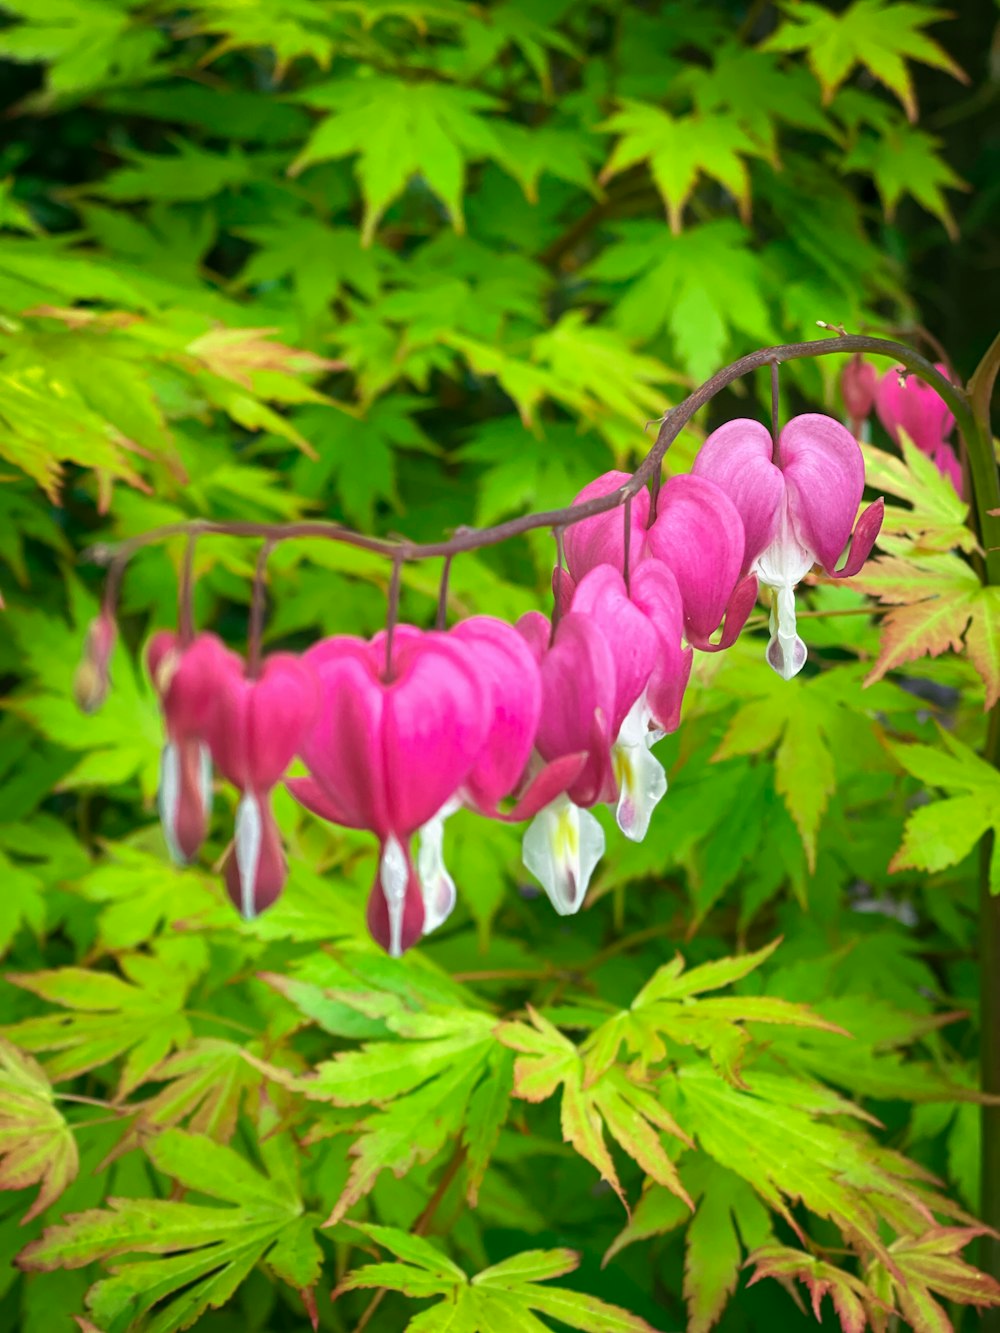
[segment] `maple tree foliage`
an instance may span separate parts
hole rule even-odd
[[[658,742],[670,789],[643,844],[611,839],[579,916],[556,917],[520,865],[520,829],[458,812],[443,835],[460,902],[449,922],[400,960],[384,957],[368,937],[363,902],[377,869],[371,838],[314,820],[278,787],[273,804],[291,869],[283,898],[253,921],[240,920],[218,882],[235,803],[220,786],[201,859],[172,868],[154,812],[162,721],[140,657],[151,630],[175,622],[184,540],[140,550],[129,563],[103,709],[81,717],[73,677],[102,581],[86,550],[189,520],[281,523],[321,517],[416,541],[565,504],[598,473],[637,466],[652,441],[643,431],[724,363],[759,347],[814,337],[817,319],[918,344],[932,326],[966,381],[995,333],[979,272],[1000,194],[989,108],[990,6],[950,17],[917,0],[615,5],[611,0],[283,0],[143,5],[130,0],[0,0],[0,53],[7,97],[0,202],[0,944],[4,959],[0,1069],[0,1327],[50,1333],[276,1333],[296,1329],[485,1333],[808,1330],[820,1319],[849,1333],[958,1333],[999,1317],[1000,1295],[981,1181],[978,876],[1000,893],[1000,783],[989,740],[1000,690],[1000,594],[971,487],[873,415],[863,430],[867,494],[888,501],[875,557],[846,584],[814,571],[798,591],[809,665],[786,683],[763,660],[769,592],[726,654],[698,653],[679,731]],[[388,562],[371,551],[304,538],[271,553],[265,643],[297,651],[324,634],[373,634],[385,624]],[[453,560],[446,611],[450,619],[551,609],[552,538],[536,533]],[[222,534],[199,540],[193,563],[195,617],[236,647],[245,639],[258,544]],[[709,431],[735,415],[771,419],[767,372],[731,387],[683,429],[666,459],[667,478],[688,472]],[[849,417],[834,356],[784,365],[779,410]],[[434,623],[441,560],[401,567],[403,618]]]

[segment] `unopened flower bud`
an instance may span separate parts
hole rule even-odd
[[[852,432],[858,434],[864,422],[872,412],[875,402],[878,376],[874,367],[863,359],[859,354],[855,354],[847,363],[842,372],[841,379],[841,390],[845,406],[850,419]]]
[[[111,614],[105,608],[89,625],[85,639],[83,656],[74,678],[74,696],[79,709],[88,714],[98,710],[106,698],[110,683],[109,663],[117,638],[117,626]]]

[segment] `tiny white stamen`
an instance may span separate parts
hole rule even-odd
[[[253,920],[257,914],[255,896],[257,874],[262,842],[262,822],[259,804],[253,793],[246,793],[241,799],[237,808],[234,839],[234,848],[240,883],[241,903],[240,910],[245,920]]]
[[[402,954],[402,935],[407,886],[409,877],[406,857],[400,842],[391,834],[385,843],[380,863],[379,880],[389,917],[390,931],[390,956],[399,958]]]

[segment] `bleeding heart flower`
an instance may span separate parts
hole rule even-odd
[[[958,494],[963,495],[963,480],[961,466],[954,450],[947,442],[955,424],[955,418],[937,391],[913,374],[906,376],[902,367],[895,367],[886,372],[879,381],[876,392],[876,410],[880,420],[894,443],[899,444],[901,431],[926,455],[931,458],[940,472],[951,480]],[[935,368],[947,378],[951,378],[948,368],[939,362]]]
[[[904,367],[894,367],[885,372],[878,383],[875,401],[876,410],[882,424],[894,442],[898,444],[900,430],[904,431],[914,444],[926,454],[932,456],[941,443],[947,439],[955,425],[955,418],[938,392],[917,376],[906,373]],[[935,367],[946,379],[950,379],[950,372],[944,364],[938,363]]]
[[[756,598],[756,579],[740,575],[744,568],[745,535],[741,514],[723,488],[696,467],[694,476],[683,474],[670,478],[661,489],[656,520],[647,533],[649,551],[669,568],[675,579],[681,598],[686,636],[691,644],[705,651],[717,651],[732,645],[744,625]],[[708,640],[725,618],[725,629],[717,646]]]
[[[569,572],[574,583],[578,582],[597,565],[607,564],[623,572],[625,547],[625,504],[616,508],[575,523],[565,529],[563,545]],[[629,548],[631,568],[647,554],[646,533],[650,510],[650,497],[647,490],[642,489],[632,498]],[[573,500],[575,506],[619,490],[631,480],[631,474],[619,471],[610,471],[598,477],[581,490]]]
[[[162,754],[158,800],[161,823],[171,858],[179,864],[189,864],[196,856],[207,834],[212,802],[212,768],[210,740],[222,675],[239,668],[239,661],[214,634],[200,634],[184,647],[174,632],[160,631],[153,636],[147,648],[147,664],[164,715],[167,738]]]
[[[228,669],[220,673],[215,711],[208,739],[217,769],[243,793],[237,809],[233,844],[222,869],[229,895],[244,917],[250,920],[273,903],[282,892],[288,873],[280,836],[271,808],[270,795],[302,745],[319,703],[317,683],[304,660],[287,653],[275,653],[264,660],[258,676],[247,676],[240,659],[231,654]]]
[[[807,650],[796,631],[794,588],[817,562],[830,577],[848,577],[858,572],[867,559],[881,526],[884,504],[881,498],[867,508],[854,528],[854,521],[864,488],[864,466],[860,446],[848,430],[834,419],[820,414],[805,414],[791,419],[782,431],[776,451],[769,431],[760,422],[739,418],[720,427],[706,440],[694,464],[697,476],[711,479],[730,496],[743,519],[746,546],[744,565],[775,591],[771,612],[771,638],[767,650],[767,662],[786,680],[797,674],[806,661]],[[834,568],[850,541],[851,550],[843,569]]]
[[[311,647],[304,657],[319,682],[321,707],[301,752],[312,777],[290,780],[287,785],[299,802],[322,817],[348,827],[372,830],[381,843],[379,867],[368,905],[368,925],[374,937],[395,957],[418,940],[425,926],[426,912],[421,883],[410,852],[410,839],[457,796],[482,754],[488,730],[484,685],[471,648],[448,635],[399,626],[394,633],[390,676],[385,679],[386,639],[380,634],[371,643],[341,635]]]

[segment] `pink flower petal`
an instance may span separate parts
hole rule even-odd
[[[223,864],[223,874],[228,896],[246,920],[253,919],[277,900],[287,879],[287,866],[280,835],[268,801],[251,794],[244,797],[238,810],[235,838]]]
[[[723,425],[713,432],[701,447],[692,469],[692,475],[703,477],[719,486],[735,504],[744,525],[745,545],[743,572],[748,572],[756,558],[774,538],[785,485],[781,470],[772,460],[773,443],[770,432],[759,422],[749,419],[736,419]]]
[[[616,692],[614,657],[604,635],[589,617],[572,610],[560,622],[554,643],[542,663],[542,708],[536,745],[543,758],[551,760],[586,751],[588,756],[584,769],[568,793],[576,804],[589,805],[606,798],[604,793],[615,788],[609,748],[614,738],[611,732]]]
[[[541,704],[541,679],[538,663],[524,638],[510,625],[493,617],[478,616],[456,624],[448,635],[471,649],[483,689],[487,728],[485,744],[464,784],[464,789],[474,804],[489,809],[514,790],[522,776],[533,748]]]
[[[609,564],[596,566],[579,581],[573,597],[572,611],[586,616],[601,630],[610,649],[614,663],[615,700],[611,718],[612,738],[617,735],[626,716],[643,691],[656,662],[659,644],[656,631],[648,618],[630,599],[621,573]]]
[[[832,571],[847,545],[864,488],[864,463],[860,448],[854,437],[841,423],[826,415],[811,413],[798,416],[789,421],[780,434],[779,456],[787,490],[789,515],[794,534],[804,548],[812,552],[827,571]]]
[[[630,594],[633,602],[647,617],[657,633],[659,650],[646,690],[647,705],[657,727],[664,732],[674,732],[679,724],[682,700],[690,675],[693,658],[692,650],[683,646],[683,603],[675,578],[666,565],[653,557],[642,562],[632,574]]]
[[[292,654],[278,653],[265,659],[260,675],[253,680],[233,672],[222,673],[216,698],[217,713],[210,742],[216,764],[225,777],[242,790],[268,791],[279,781],[298,751],[317,709],[318,687],[310,667]]]
[[[417,943],[423,933],[425,913],[420,882],[408,846],[404,847],[391,836],[383,845],[377,875],[369,896],[367,911],[367,924],[372,937],[392,956],[397,957]]]
[[[877,386],[875,404],[878,417],[894,442],[898,444],[901,428],[922,452],[932,456],[950,434],[955,424],[954,417],[944,401],[936,391],[915,375],[908,375],[901,382],[899,366],[885,372]],[[935,367],[945,378],[950,378],[947,367],[939,362]]]
[[[705,643],[720,624],[744,563],[745,536],[741,518],[734,504],[721,488],[707,478],[691,475],[680,475],[669,479],[661,491],[657,519],[648,534],[651,553],[666,564],[674,575],[682,597],[686,635],[692,642]]]
[[[563,538],[566,561],[571,575],[577,582],[590,570],[600,564],[610,564],[621,572],[624,567],[624,504],[607,512],[585,519],[566,528]],[[631,499],[630,558],[633,567],[645,553],[645,539],[650,507],[650,497],[647,490],[642,489]],[[576,505],[610,494],[630,481],[631,473],[610,471],[601,475],[581,490],[572,502]]]
[[[860,571],[870,553],[881,528],[884,515],[884,499],[880,497],[868,507],[860,517],[854,530],[849,556],[843,568],[839,570],[828,570],[827,572],[838,578],[852,577]]]
[[[575,784],[582,773],[588,758],[586,751],[575,754],[565,755],[545,765],[530,782],[512,809],[508,813],[492,812],[493,816],[508,822],[518,822],[529,819]]]

